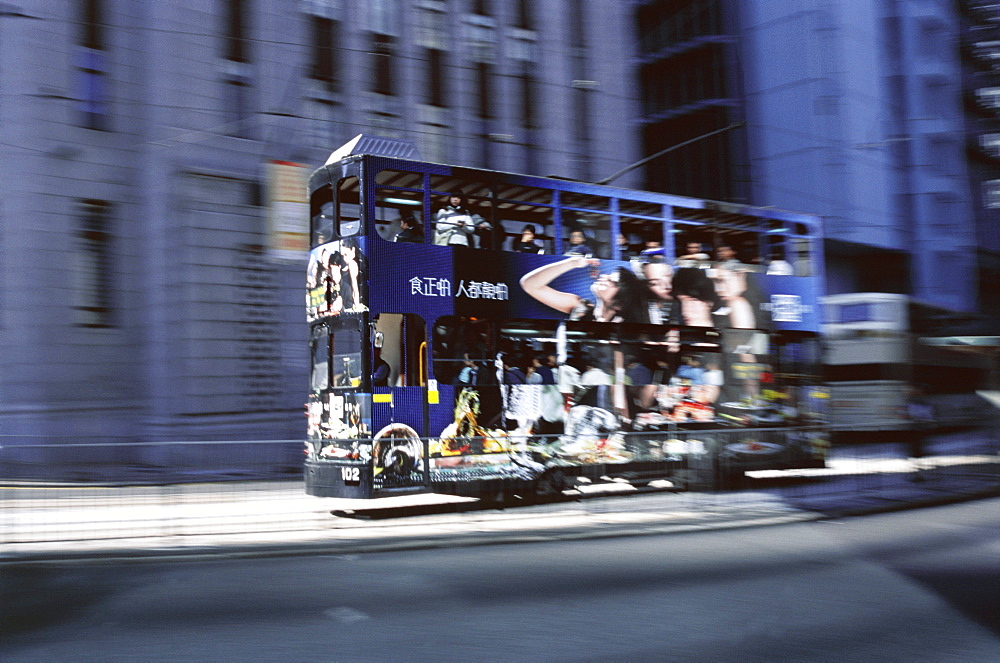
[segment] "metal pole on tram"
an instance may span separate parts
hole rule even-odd
[[[745,122],[740,121],[732,123],[725,127],[696,137],[664,149],[658,152],[632,164],[608,177],[598,181],[595,183],[603,185],[608,184],[619,177],[657,158],[677,149],[681,148],[709,137],[720,134],[745,125]]]

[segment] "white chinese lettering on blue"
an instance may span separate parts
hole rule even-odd
[[[455,296],[474,299],[509,300],[509,289],[507,283],[497,283],[469,280],[460,280]],[[414,277],[409,280],[411,295],[417,295],[429,297],[452,297],[452,282],[447,279],[431,277]]]

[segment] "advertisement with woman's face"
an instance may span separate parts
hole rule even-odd
[[[651,295],[644,276],[636,273],[633,269],[580,255],[574,255],[557,262],[549,263],[528,272],[520,278],[519,283],[524,293],[538,302],[565,315],[571,320],[592,320],[602,322],[624,322],[646,324],[650,322],[649,310]]]

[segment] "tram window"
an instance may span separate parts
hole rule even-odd
[[[605,197],[567,191],[561,192],[561,204],[566,207],[578,208],[602,211],[610,211],[610,199]]]
[[[711,259],[712,241],[712,228],[687,226],[682,225],[675,227],[676,232],[674,242],[675,255],[678,263],[694,265],[701,262],[706,262]]]
[[[737,422],[770,425],[779,424],[788,419],[788,407],[794,404],[794,394],[789,390],[795,386],[789,375],[780,375],[776,371],[774,350],[767,333],[730,330],[724,333],[724,356],[726,375],[724,390],[725,412],[734,416]]]
[[[786,251],[786,238],[788,230],[782,221],[768,221],[766,257],[767,261],[766,274],[785,275],[793,274],[793,270]]]
[[[383,188],[378,188],[376,192],[375,225],[377,234],[387,241],[394,241],[420,243],[424,240],[422,233],[423,227],[423,203],[422,194]],[[404,220],[409,232],[403,233]]]
[[[314,330],[311,342],[312,366],[310,385],[312,391],[317,393],[329,387],[330,345],[329,332],[326,326],[320,326]]]
[[[759,236],[757,230],[747,230],[733,229],[729,227],[719,227],[716,232],[713,259],[717,262],[728,262],[733,260],[748,266],[760,264]]]
[[[611,217],[607,214],[574,210],[562,209],[562,218],[563,241],[562,248],[564,255],[587,255],[597,258],[611,258],[612,239],[611,234]]]
[[[493,322],[487,319],[446,316],[435,321],[433,332],[433,376],[442,384],[456,384],[462,375],[462,369],[466,367],[475,368],[477,375],[477,384],[497,384],[494,361],[497,351]]]
[[[384,169],[377,174],[376,179],[377,185],[420,190],[423,186],[423,175],[420,173],[391,169]]]
[[[662,221],[654,221],[640,218],[620,217],[620,235],[619,242],[620,258],[625,260],[640,255],[645,251],[651,260],[660,261],[673,258],[664,255],[663,236],[663,226]]]
[[[361,355],[362,349],[361,335],[356,321],[349,321],[348,324],[333,330],[331,348],[331,369],[333,374],[332,387],[338,388],[361,387],[362,367]]]
[[[487,183],[454,177],[436,175],[431,177],[433,225],[433,242],[439,245],[487,249],[498,248],[503,236],[503,230],[493,216],[493,193]]]
[[[311,230],[311,247],[315,247],[331,241],[334,235],[333,228],[333,191],[331,185],[326,185],[315,191],[310,198]]]
[[[566,323],[566,364],[580,373],[578,377],[574,376],[579,385],[588,386],[613,384],[616,380],[616,376],[621,377],[616,365],[616,361],[620,366],[620,358],[621,345],[617,339],[612,339],[606,323],[570,321]]]
[[[501,191],[496,208],[497,227],[503,229],[503,233],[498,236],[499,248],[509,251],[542,254],[552,254],[554,242],[554,219],[553,208],[549,206],[552,196],[551,191],[526,187],[513,187],[508,190]]]
[[[384,313],[379,315],[375,323],[376,334],[381,334],[382,343],[379,351],[380,357],[390,366],[389,386],[421,386],[427,383],[426,328],[423,318],[410,314],[400,314]]]
[[[339,228],[339,237],[349,237],[359,234],[361,227],[361,210],[359,184],[359,179],[354,175],[343,179],[338,183],[337,206],[337,212]]]
[[[393,169],[384,169],[377,174],[376,205],[374,218],[376,231],[379,236],[388,241],[420,243],[424,240],[422,231],[424,226],[423,217],[424,209],[423,174]],[[397,239],[401,232],[404,218],[408,231]]]
[[[498,350],[505,366],[503,377],[505,383],[545,384],[552,385],[556,383],[555,366],[550,363],[549,357],[557,355],[557,336],[558,322],[546,320],[508,319],[500,324]]]
[[[792,239],[793,253],[792,262],[794,274],[798,276],[813,276],[810,246],[810,239],[801,237]]]
[[[657,219],[662,219],[663,215],[663,208],[662,204],[624,199],[619,199],[619,213],[626,215],[632,215],[650,217]]]

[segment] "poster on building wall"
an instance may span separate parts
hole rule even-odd
[[[268,246],[268,257],[274,261],[296,262],[308,259],[308,239],[309,213],[307,189],[309,172],[306,166],[297,163],[271,160],[267,164]]]

